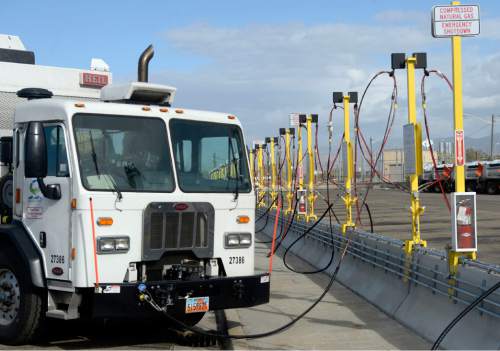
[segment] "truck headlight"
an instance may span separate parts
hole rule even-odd
[[[247,248],[251,246],[252,242],[252,234],[250,233],[226,233],[225,236],[224,243],[224,247],[229,249],[232,248]]]
[[[124,238],[116,238],[115,241],[115,247],[116,251],[123,252],[124,250],[126,253],[129,249],[129,239],[128,237]]]
[[[125,237],[121,236],[122,237],[97,237],[97,253],[101,254],[124,253],[128,252],[130,245],[130,241],[129,237]]]

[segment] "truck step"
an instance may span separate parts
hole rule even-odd
[[[46,312],[46,317],[51,318],[66,320],[75,319],[79,317],[77,314],[76,317],[74,313],[68,313],[67,311],[55,309],[56,310],[50,310]]]

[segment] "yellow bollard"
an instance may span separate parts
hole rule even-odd
[[[286,172],[286,200],[286,208],[284,212],[285,215],[290,215],[293,211],[293,199],[294,195],[293,182],[293,175],[291,149],[291,144],[292,138],[295,134],[295,128],[280,128],[280,135],[285,135],[285,150]]]
[[[306,219],[307,212],[306,191],[304,188],[303,160],[304,154],[303,156],[302,133],[302,124],[306,122],[306,115],[301,114],[299,116],[298,135],[298,144],[297,165],[298,179],[297,202],[298,200],[297,218],[298,220],[302,219]]]
[[[266,206],[265,197],[265,185],[264,181],[265,175],[264,168],[263,149],[264,147],[261,143],[260,145],[256,145],[258,160],[257,164],[258,168],[258,179],[259,177],[258,186],[258,202],[257,206],[260,207],[264,207]]]
[[[417,55],[414,55],[406,60],[407,74],[407,86],[408,108],[408,123],[412,125],[414,129],[415,151],[415,172],[409,175],[410,180],[411,200],[411,204],[410,208],[412,228],[412,240],[405,240],[405,249],[407,256],[411,255],[415,245],[419,245],[425,247],[427,246],[427,241],[421,239],[420,224],[420,217],[424,212],[424,207],[420,206],[418,183],[418,178],[422,168],[420,155],[422,144],[418,142],[421,131],[418,127],[416,120],[416,102],[415,79],[415,66],[417,63]]]
[[[352,196],[351,189],[353,179],[354,169],[352,147],[350,136],[350,103],[357,103],[357,92],[349,92],[348,96],[337,92],[334,93],[334,97],[338,97],[342,96],[342,101],[334,101],[343,103],[344,117],[344,147],[346,148],[347,166],[347,170],[344,171],[345,177],[345,194],[342,198],[344,202],[346,214],[346,219],[342,226],[342,233],[345,235],[348,229],[352,229],[355,228],[355,224],[352,218],[352,206],[356,203],[357,199]]]
[[[272,209],[277,209],[277,201],[278,203],[277,196],[278,196],[277,189],[277,178],[276,165],[275,150],[275,146],[278,142],[278,138],[272,137],[267,137],[266,141],[270,146],[270,158],[271,164],[270,162],[271,172],[271,188],[269,192],[270,196],[269,202]]]
[[[314,206],[317,196],[315,192],[314,156],[313,144],[312,129],[312,123],[318,123],[318,115],[310,115],[306,117],[307,140],[307,148],[309,164],[308,189],[308,205],[306,217],[307,222],[315,220],[318,218],[314,212]]]

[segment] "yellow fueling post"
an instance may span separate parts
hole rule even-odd
[[[271,171],[270,169],[271,177],[271,188],[269,191],[270,199],[269,197],[269,202],[271,206],[271,209],[276,209],[278,200],[277,199],[278,194],[277,191],[277,179],[276,165],[275,150],[275,146],[278,140],[274,137],[267,137],[266,141],[270,146],[270,163]]]
[[[297,199],[298,203],[297,218],[298,220],[302,219],[306,219],[307,212],[306,191],[304,188],[303,160],[304,156],[303,154],[302,135],[302,123],[306,123],[306,115],[300,114],[297,134],[298,140],[297,170],[298,174],[298,182]]]
[[[351,189],[354,172],[354,169],[352,147],[350,136],[350,103],[357,103],[357,92],[350,92],[346,95],[340,92],[333,92],[334,103],[343,103],[344,117],[344,141],[343,146],[344,150],[343,154],[344,162],[345,194],[342,198],[344,202],[346,214],[345,222],[342,225],[342,232],[344,236],[348,229],[355,228],[355,224],[352,218],[352,206],[356,203],[357,199],[352,196]]]
[[[461,46],[461,37],[457,35],[451,37],[452,43],[452,64],[453,94],[454,116],[454,127],[455,135],[459,132],[463,132],[463,111],[462,88],[462,60],[461,55],[462,51]],[[465,178],[464,161],[460,162],[455,162],[454,168],[455,174],[455,192],[465,192]],[[460,5],[460,1],[453,1],[451,5]]]
[[[409,173],[411,193],[411,204],[410,208],[412,228],[412,240],[405,240],[405,250],[407,255],[411,255],[415,245],[427,246],[427,242],[421,239],[420,224],[420,217],[424,212],[425,208],[420,205],[418,177],[422,174],[422,161],[421,150],[422,146],[421,139],[421,130],[416,121],[416,102],[415,79],[415,68],[425,68],[425,54],[414,54],[406,60],[407,76],[408,121],[409,135],[411,139],[406,141],[411,144],[413,157],[415,165],[412,167],[407,167],[406,162],[412,162],[406,154],[405,168],[410,168],[413,170]],[[418,61],[418,66],[416,66]]]
[[[452,52],[453,101],[454,111],[455,160],[454,164],[455,180],[455,193],[452,194],[453,204],[452,208],[454,212],[452,214],[453,235],[452,242],[453,246],[448,253],[448,260],[451,279],[450,284],[455,285],[455,275],[456,275],[460,256],[465,256],[471,259],[477,259],[477,242],[474,242],[474,247],[464,248],[459,248],[456,243],[457,237],[457,212],[463,204],[457,203],[457,199],[473,195],[473,209],[469,209],[475,211],[475,194],[465,193],[465,152],[463,122],[462,75],[462,60],[461,35],[474,36],[479,34],[480,24],[479,9],[479,5],[465,5],[461,6],[459,1],[452,1],[450,6],[435,6],[432,11],[432,33],[434,37],[441,38],[451,38]],[[465,20],[468,25],[468,30],[464,33],[462,25]],[[441,17],[440,13],[453,13],[455,16]],[[476,226],[474,214],[474,221],[473,226]],[[474,237],[478,234],[474,230]],[[450,289],[450,295],[454,289]]]
[[[410,187],[410,210],[412,230],[412,238],[405,241],[405,252],[406,253],[404,282],[408,281],[408,274],[415,246],[427,247],[427,242],[421,239],[420,224],[420,217],[424,212],[425,208],[420,205],[419,188],[419,176],[423,173],[422,152],[422,133],[421,126],[416,120],[416,100],[415,77],[415,69],[426,69],[427,65],[427,58],[426,53],[415,53],[411,56],[407,58],[405,53],[392,53],[391,60],[392,69],[406,69],[407,75],[408,124],[403,127],[404,145],[404,174],[409,177]]]
[[[318,114],[307,115],[306,121],[307,137],[307,149],[309,165],[308,168],[309,173],[308,178],[308,205],[306,217],[307,222],[314,220],[318,218],[314,212],[314,206],[317,196],[315,192],[315,173],[314,164],[315,166],[314,157],[313,143],[312,128],[312,123],[318,123]]]
[[[461,161],[459,155],[455,155],[455,163],[454,167],[455,177],[455,192],[465,192],[465,156],[463,142],[464,138],[463,127],[463,110],[462,87],[462,61],[461,36],[455,35],[451,37],[452,45],[452,65],[454,117],[455,143],[456,144],[455,151],[461,153]],[[477,251],[467,252],[458,252],[450,250],[449,253],[448,258],[450,270],[450,275],[454,276],[456,274],[460,256],[465,256],[471,259],[477,259]],[[451,5],[456,6],[460,5],[460,1],[453,1]],[[462,139],[461,144],[457,147],[460,143],[457,139],[457,137]]]
[[[285,135],[285,148],[286,172],[287,177],[286,186],[286,197],[287,201],[286,208],[284,212],[285,215],[290,215],[293,211],[293,196],[294,198],[293,189],[293,174],[292,165],[291,146],[292,136],[294,137],[295,132],[295,128],[280,128],[280,135]]]
[[[259,183],[258,203],[257,206],[260,207],[264,207],[266,206],[265,197],[265,185],[264,181],[265,177],[264,166],[263,147],[264,148],[263,144],[257,144],[256,147],[258,154],[257,153],[258,159],[258,176],[259,180],[258,185]]]

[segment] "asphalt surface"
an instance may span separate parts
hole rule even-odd
[[[368,191],[367,202],[372,216],[374,231],[379,234],[402,240],[411,239],[410,194],[394,189],[374,189]],[[488,263],[500,264],[500,195],[477,194],[477,201],[478,260]],[[421,204],[425,207],[425,211],[421,218],[421,238],[428,241],[428,247],[444,250],[446,246],[451,244],[451,219],[449,211],[441,194],[437,193],[420,193]],[[336,189],[330,189],[330,197],[334,202],[333,210],[342,223],[345,216],[344,205],[340,196],[344,195]],[[325,200],[326,190],[321,188],[316,208],[318,216],[327,208]],[[366,208],[361,211],[361,223],[358,222],[358,227],[368,231],[372,230]],[[360,199],[367,189],[361,188]],[[352,213],[356,216],[357,212],[355,209]]]

